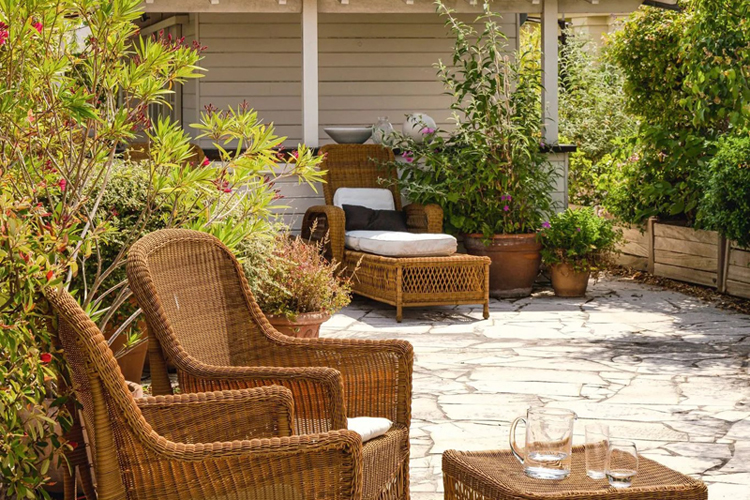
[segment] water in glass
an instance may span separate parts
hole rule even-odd
[[[610,485],[616,488],[626,488],[631,486],[634,477],[637,473],[639,460],[635,443],[628,441],[611,441],[608,449],[605,473]]]
[[[603,479],[605,476],[605,470],[609,441],[609,429],[607,425],[596,423],[590,423],[585,426],[585,462],[587,475],[593,479]]]

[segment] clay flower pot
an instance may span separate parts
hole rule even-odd
[[[321,324],[330,319],[330,315],[324,312],[312,312],[310,313],[301,313],[297,315],[296,321],[293,322],[283,316],[265,315],[269,322],[276,330],[286,335],[299,338],[319,338],[319,331]]]
[[[590,271],[575,271],[570,265],[563,263],[551,265],[551,277],[552,283],[556,296],[563,297],[581,297],[585,296],[586,291],[590,275]]]
[[[482,234],[465,234],[464,239],[464,244],[469,254],[489,257],[492,262],[490,266],[490,296],[498,298],[509,298],[524,297],[530,295],[535,280],[538,274],[541,261],[541,244],[537,242],[536,234],[507,234],[494,235],[488,244],[484,244]]]

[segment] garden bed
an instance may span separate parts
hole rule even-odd
[[[741,248],[732,242],[729,242],[717,232],[694,229],[684,226],[658,222],[654,217],[643,226],[622,226],[624,239],[619,248],[620,252],[615,261],[619,265],[648,272],[656,276],[712,287],[723,293],[750,299],[750,249]]]

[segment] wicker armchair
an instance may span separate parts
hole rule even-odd
[[[71,368],[75,393],[80,403],[96,480],[96,497],[87,492],[90,499],[144,500],[267,499],[284,500],[297,498],[360,499],[362,492],[361,468],[363,460],[360,437],[352,431],[336,431],[320,435],[293,436],[293,400],[289,390],[276,386],[238,390],[133,399],[111,351],[99,330],[67,292],[48,289],[45,293],[58,315],[57,332],[66,360]],[[66,498],[75,498],[74,482],[66,477]]]
[[[320,168],[326,171],[325,182],[323,186],[326,205],[314,206],[307,210],[302,223],[302,236],[316,241],[328,236],[327,258],[341,262],[349,269],[359,268],[354,280],[353,291],[360,295],[396,306],[396,320],[401,322],[403,307],[438,305],[483,304],[484,319],[489,318],[489,258],[460,254],[444,257],[398,258],[384,257],[345,249],[345,215],[342,209],[333,205],[334,192],[341,187],[366,188],[384,187],[379,179],[393,180],[396,172],[384,168],[380,164],[394,161],[393,150],[377,145],[325,145],[319,151],[326,156]],[[393,194],[396,210],[404,210],[409,231],[415,233],[441,233],[443,226],[443,209],[436,204],[422,205],[413,203],[402,208],[401,193],[392,181],[389,187]]]
[[[132,246],[129,252],[127,269],[130,286],[145,315],[150,334],[149,355],[154,394],[169,394],[171,390],[165,362],[175,364],[182,393],[264,386],[271,384],[284,386],[291,391],[295,406],[295,429],[301,433],[317,433],[347,428],[346,418],[359,416],[386,417],[395,423],[388,433],[363,444],[363,499],[408,499],[408,470],[413,350],[409,342],[291,338],[281,334],[271,327],[253,298],[241,267],[233,255],[219,240],[208,234],[189,230],[161,230],[147,235]]]

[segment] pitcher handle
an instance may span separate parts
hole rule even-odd
[[[524,459],[518,451],[516,443],[516,428],[520,420],[524,422],[524,426],[527,426],[527,422],[526,418],[522,417],[517,417],[513,422],[510,429],[509,442],[511,450],[516,459],[522,464],[524,463]]]

